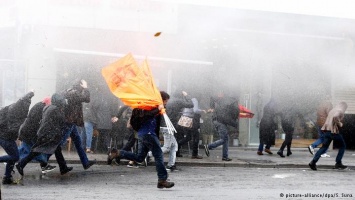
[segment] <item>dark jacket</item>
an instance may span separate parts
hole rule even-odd
[[[125,105],[123,106],[119,109],[117,114],[116,115],[117,118],[121,118],[125,120],[131,119],[130,118],[132,114],[132,109],[128,106]]]
[[[64,135],[65,119],[64,107],[65,107],[63,102],[64,98],[63,96],[58,96],[54,99],[52,96],[52,105],[46,106],[44,109],[41,123],[39,129],[37,133],[37,139],[31,151],[34,152],[38,152],[48,154],[53,154],[57,148],[61,143],[62,139]]]
[[[173,125],[176,126],[181,116],[183,108],[193,108],[193,106],[194,106],[192,101],[188,96],[178,95],[175,94],[168,102],[166,106],[166,111],[169,118]]]
[[[158,113],[160,112],[158,108],[157,108],[150,110],[145,110],[137,108],[136,108],[132,110],[132,114],[130,122],[132,127],[135,131],[138,131],[145,123],[154,118],[156,118],[156,122],[155,133],[159,138],[160,127],[161,119],[161,115]]]
[[[238,123],[239,113],[240,112],[238,102],[235,98],[230,97],[226,97],[218,98],[211,97],[210,102],[210,108],[214,110],[213,114],[212,119],[226,125],[229,125],[236,128],[238,127]]]
[[[289,109],[281,114],[281,124],[283,131],[287,134],[292,134],[294,131],[296,117],[297,115],[293,110]]]
[[[87,89],[83,88],[79,85],[73,85],[73,87],[63,92],[62,94],[67,100],[67,104],[64,109],[66,120],[69,123],[73,123],[77,125],[82,127],[84,125],[83,116],[83,107],[82,103],[89,103],[90,101],[90,93]]]
[[[19,131],[19,140],[23,141],[27,143],[31,143],[36,141],[37,137],[37,132],[39,128],[42,117],[44,107],[46,106],[45,103],[41,102],[38,102],[31,108],[26,119],[22,125]]]
[[[18,134],[21,124],[23,123],[27,116],[31,102],[31,98],[34,96],[34,92],[30,92],[16,102],[8,106],[7,106],[0,111],[0,129],[1,127],[0,134],[0,138],[6,140],[14,141],[18,138]]]
[[[276,118],[277,114],[277,110],[275,102],[272,100],[270,100],[264,107],[263,112],[263,116],[260,122],[259,136],[261,143],[266,144],[274,145],[275,143],[275,130],[279,129],[278,128]]]

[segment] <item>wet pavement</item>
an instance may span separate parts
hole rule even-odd
[[[267,154],[265,151],[263,156],[257,155],[257,147],[229,147],[229,156],[233,161],[222,161],[222,149],[218,148],[214,150],[210,150],[210,157],[206,156],[204,149],[199,149],[199,155],[203,156],[203,159],[191,159],[191,155],[189,155],[187,150],[183,151],[183,157],[178,157],[176,160],[176,166],[192,166],[215,167],[232,167],[277,168],[308,168],[308,163],[312,160],[313,156],[309,152],[307,148],[296,148],[292,149],[292,155],[282,158],[276,154],[278,148],[271,148],[272,155]],[[320,158],[317,164],[318,168],[333,168],[335,164],[335,160],[338,150],[334,149],[327,152],[330,156],[326,158]],[[343,159],[343,164],[348,166],[351,168],[355,168],[355,150],[346,150]],[[63,151],[63,155],[68,163],[79,164],[80,162],[79,158],[75,150]],[[107,154],[88,154],[88,158],[92,160],[96,159],[98,165],[106,165]],[[164,161],[168,162],[168,154],[164,154]],[[121,160],[121,165],[127,164],[128,160]],[[55,157],[51,156],[50,162],[55,162]],[[149,165],[154,165],[154,163],[149,163]],[[285,150],[284,154],[286,154]]]

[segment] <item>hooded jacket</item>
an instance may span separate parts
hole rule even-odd
[[[6,140],[14,141],[18,138],[18,134],[21,124],[23,123],[27,116],[31,102],[31,98],[34,96],[34,92],[30,92],[16,102],[1,109],[0,114],[0,138]]]
[[[323,131],[330,131],[331,133],[338,134],[339,132],[339,128],[343,126],[342,121],[344,117],[345,112],[347,108],[347,104],[345,102],[341,102],[337,105],[329,112],[325,122],[322,128],[320,129]]]
[[[194,105],[192,101],[189,96],[185,96],[180,92],[178,92],[173,95],[173,96],[168,102],[166,106],[166,111],[173,125],[176,126],[182,113],[183,108],[193,108]]]
[[[19,140],[23,141],[26,143],[30,143],[36,141],[37,136],[37,132],[39,128],[42,117],[43,110],[46,105],[46,104],[42,102],[38,102],[31,108],[26,119],[22,125],[19,131]]]
[[[65,122],[64,107],[66,106],[66,102],[63,96],[55,93],[52,97],[52,104],[44,108],[43,113],[43,117],[38,130],[37,135],[37,140],[33,146],[31,151],[36,152],[49,154],[53,154],[58,146],[61,142],[63,137],[63,130],[65,126]]]

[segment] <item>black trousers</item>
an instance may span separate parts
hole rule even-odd
[[[178,132],[177,137],[178,146],[178,150],[177,154],[181,153],[180,148],[181,150],[182,145],[184,145],[188,143],[190,141],[192,141],[192,156],[197,156],[198,154],[198,148],[200,136],[200,133],[198,129],[182,127],[180,126],[180,128],[176,131],[180,131],[180,133]]]
[[[287,147],[287,152],[291,152],[292,136],[293,138],[293,131],[291,132],[285,132],[286,136],[285,135],[285,139],[281,146],[279,151],[283,152],[285,147]]]

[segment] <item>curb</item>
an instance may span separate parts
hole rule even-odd
[[[178,166],[199,167],[229,167],[250,168],[272,168],[276,169],[280,168],[285,169],[285,168],[302,169],[309,169],[309,168],[308,164],[290,164],[264,163],[242,162],[244,161],[226,162],[195,162],[181,161],[177,161],[176,164]],[[335,167],[332,165],[317,165],[317,168],[324,169],[332,169]],[[66,160],[67,164],[81,164],[80,160]],[[95,165],[107,165],[107,162],[102,160],[97,160]],[[120,166],[124,166],[128,164],[129,161],[125,160],[121,160],[120,165]],[[149,163],[148,162],[148,166],[155,166],[154,161],[153,161]],[[49,163],[56,163],[56,160],[49,160]],[[351,166],[347,167],[350,168]]]

